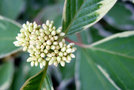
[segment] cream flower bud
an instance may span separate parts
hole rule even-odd
[[[49,39],[46,43],[47,45],[51,45],[52,44],[50,40]]]
[[[54,50],[55,48],[54,44],[53,46],[52,44],[51,49]]]
[[[41,62],[40,64],[40,68],[42,69],[43,68],[43,64]]]
[[[38,62],[36,60],[35,65],[36,66],[38,66]]]
[[[52,57],[52,56],[49,52],[47,55],[48,57]]]
[[[40,58],[39,57],[38,62],[41,62],[42,60],[42,58]]]
[[[16,41],[14,42],[15,46],[21,46],[21,43],[18,41]]]
[[[49,62],[49,65],[52,65],[54,61],[54,60],[51,59]]]
[[[50,33],[50,31],[46,30],[45,29],[45,34],[49,35]]]
[[[30,56],[27,60],[27,62],[31,62],[32,60],[32,58]]]
[[[69,56],[67,56],[67,60],[71,61],[71,57]]]
[[[26,51],[27,49],[26,45],[24,48],[23,46],[23,51]]]
[[[54,64],[57,68],[58,62],[57,61],[54,61]]]
[[[65,66],[65,62],[63,61],[60,62],[60,63],[63,68]]]
[[[58,50],[54,50],[55,53],[57,54],[59,51]]]
[[[46,24],[43,24],[42,26],[44,30],[47,30],[47,28]]]
[[[50,22],[48,19],[46,22],[47,27],[48,25],[49,27]]]
[[[65,33],[61,32],[63,33],[60,33],[60,36],[65,36]]]
[[[24,24],[21,26],[25,29],[27,29],[27,25],[25,24]]]
[[[62,60],[66,61],[68,59],[66,57],[62,57]]]
[[[70,49],[69,47],[66,51],[67,53],[71,53],[72,51],[71,47]]]
[[[46,49],[45,48],[44,53],[48,53],[48,50]]]
[[[61,61],[61,57],[57,57],[57,61],[60,62]]]
[[[54,36],[54,40],[58,40],[58,36]]]
[[[46,61],[48,61],[52,58],[48,57],[47,56]]]
[[[46,46],[46,49],[49,50],[50,48],[50,46]]]
[[[60,51],[65,52],[66,51],[66,47],[64,47],[60,49],[62,50]]]
[[[43,66],[47,65],[46,64],[46,61],[42,61]]]
[[[44,39],[47,40],[48,40],[48,36],[45,36]]]
[[[33,60],[31,63],[31,67],[33,67],[35,63],[34,62]]]
[[[61,56],[62,58],[63,54],[62,52],[61,52],[59,52],[59,56]]]
[[[54,25],[52,29],[55,30],[56,30],[56,27]]]
[[[68,53],[64,52],[64,56],[68,55],[66,54]]]
[[[54,41],[56,42],[53,42],[54,45],[58,45],[58,42]]]
[[[59,34],[60,32],[61,34],[61,29],[58,29],[56,32]]]
[[[63,46],[63,43],[61,42],[60,41],[59,45],[62,49]]]
[[[73,58],[75,58],[75,55],[73,54],[69,55]]]
[[[45,57],[45,54],[43,53],[41,53],[41,57]]]
[[[56,31],[53,31],[52,30],[51,35],[55,36],[53,35],[56,35]]]
[[[49,28],[52,28],[53,24],[49,24]]]

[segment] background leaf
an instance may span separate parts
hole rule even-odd
[[[22,9],[24,4],[24,0],[0,0],[0,14],[3,16],[5,16],[12,19],[16,19],[20,13]]]
[[[63,23],[62,28],[63,26],[63,30],[66,34],[69,31],[68,35],[69,34],[70,34],[81,31],[81,30],[86,29],[94,24],[102,18],[111,8],[114,4],[115,4],[116,0],[100,0],[102,1],[98,0],[65,0],[63,14]]]
[[[119,29],[123,29],[124,31],[124,29],[129,30],[133,30],[134,28],[134,12],[132,11],[133,9],[134,8],[130,9],[132,8],[125,6],[127,5],[122,5],[125,3],[121,3],[119,2],[115,4],[115,5],[109,12],[104,19],[111,25]]]
[[[14,69],[13,62],[11,61],[6,61],[8,62],[4,62],[0,67],[0,90],[7,90],[9,87],[11,83],[13,75]]]
[[[0,48],[0,58],[4,57],[5,56],[9,55],[14,52],[15,52],[20,48],[15,47],[13,43],[16,39],[16,35],[19,33],[20,25],[17,23],[13,21],[8,19],[1,16],[0,17],[0,43],[1,41]]]
[[[133,84],[134,78],[134,71],[133,73],[134,65],[134,43],[131,41],[134,41],[134,31],[127,31],[129,32],[125,32],[118,34],[112,36],[95,43],[88,47],[90,48],[86,49],[85,48],[85,53],[87,53],[90,60],[94,61],[100,70],[104,73],[105,77],[107,76],[105,74],[107,73],[108,76],[115,82],[112,82],[120,88],[123,89],[127,89],[132,90],[134,87],[134,82]]]

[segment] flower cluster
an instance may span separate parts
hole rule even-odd
[[[75,57],[76,56],[72,53],[77,49],[74,47],[73,48],[74,44],[72,43],[68,44],[68,45],[66,44],[64,39],[63,39],[59,41],[59,37],[62,37],[66,34],[60,31],[63,29],[60,26],[57,30],[56,28],[53,24],[53,21],[46,20],[46,24],[38,25],[34,22],[35,23],[31,23],[27,22],[27,23],[22,25],[22,27],[20,31],[21,33],[20,32],[16,38],[18,40],[13,43],[17,46],[21,46],[23,47],[23,51],[28,51],[30,53],[30,57],[27,60],[27,62],[31,62],[31,66],[36,66],[40,65],[40,68],[44,68],[42,67],[46,65],[46,63],[47,61],[49,65],[53,65],[57,66],[60,62],[61,66],[65,66],[65,62],[69,63],[73,57],[74,59]]]

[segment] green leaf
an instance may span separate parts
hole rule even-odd
[[[24,67],[24,64],[26,63],[21,63],[21,65],[15,69],[15,70],[12,83],[10,89],[8,90],[20,90],[20,89],[23,84],[25,80],[25,77],[24,79],[26,71],[22,69],[25,68],[26,69],[26,67]]]
[[[129,30],[133,30],[134,28],[134,20],[132,19],[134,15],[134,14],[130,9],[130,8],[125,7],[124,3],[121,3],[119,2],[115,4],[115,5],[110,11],[107,15],[105,19],[108,23],[115,27],[119,29],[123,29],[124,31],[124,29]]]
[[[76,68],[76,88],[79,90],[91,90],[89,89],[96,90],[116,90],[116,89],[107,79],[100,71],[98,67],[97,67],[95,62],[91,59],[88,53],[86,53],[84,49],[77,49],[80,51],[77,53]]]
[[[0,0],[0,14],[7,17],[12,19],[16,19],[21,11],[24,4],[24,0]]]
[[[88,55],[88,58],[96,63],[97,67],[98,65],[100,69],[102,72],[108,73],[106,74],[112,79],[115,84],[116,85],[120,88],[124,90],[133,90],[134,88],[134,82],[133,84],[134,78],[134,71],[133,73],[134,67],[134,35],[134,31],[130,31],[126,32],[118,34],[112,36],[97,42],[89,46],[90,47],[85,49],[85,53],[89,54]],[[106,76],[105,73],[104,75]]]
[[[65,33],[72,34],[76,32],[78,32],[82,30],[86,29],[94,24],[98,21],[110,10],[117,0],[65,0],[64,8],[63,13],[63,25],[62,23],[63,30]]]
[[[14,68],[13,66],[13,62],[11,61],[10,61],[3,63],[0,67],[0,90],[7,90],[9,87],[12,80]]]
[[[0,58],[4,57],[5,56],[10,55],[10,54],[15,52],[19,50],[19,48],[15,47],[16,46],[12,43],[16,40],[17,33],[19,33],[20,25],[17,23],[9,19],[5,18],[1,16],[0,17],[0,44],[1,42],[0,47]]]
[[[27,80],[22,87],[21,90],[45,90],[43,89],[48,90],[53,90],[52,84],[51,83],[47,75],[46,75],[48,64],[47,64],[43,70],[32,77]]]

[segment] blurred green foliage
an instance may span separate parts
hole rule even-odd
[[[18,24],[12,25],[13,21],[7,22],[6,23],[7,18],[9,18],[16,21],[21,24],[26,22],[27,21],[35,21],[39,23],[40,24],[46,21],[47,19],[54,20],[56,26],[61,26],[62,18],[62,14],[64,2],[64,0],[0,0],[0,15],[5,17],[5,19],[3,22],[3,18],[0,17],[0,39],[3,41],[0,41],[0,57],[4,57],[1,55],[3,54],[10,50],[14,50],[15,47],[14,47],[12,43],[15,38],[13,35],[18,33],[17,29],[21,28]],[[90,44],[97,41],[116,33],[130,30],[134,30],[134,5],[129,1],[119,0],[116,4],[104,18],[95,25],[85,31],[82,31],[80,34],[82,38],[82,42],[86,44]],[[20,88],[28,78],[34,75],[41,70],[40,69],[39,67],[30,67],[29,63],[25,62],[29,54],[22,52],[20,54],[16,53],[5,59],[6,58],[1,58],[0,61],[0,90],[19,90]],[[65,68],[58,66],[60,67],[56,68],[53,66],[49,67],[49,69],[48,73],[50,74],[53,84],[54,89],[57,90],[73,90],[77,89],[79,90],[79,86],[78,73],[86,73],[81,76],[82,77],[91,77],[87,79],[85,78],[81,78],[83,84],[87,85],[87,87],[86,86],[81,89],[82,90],[87,90],[84,88],[87,88],[91,86],[88,86],[88,80],[91,79],[91,81],[98,81],[91,68],[89,70],[87,66],[88,63],[83,61],[87,59],[86,57],[80,57],[78,58],[82,60],[76,62],[76,59],[72,60],[71,64],[67,64]],[[77,35],[75,34],[68,37],[72,40],[77,41]],[[79,55],[85,56],[83,48],[80,53],[75,52]],[[97,74],[104,80],[104,78],[101,73],[97,70]],[[86,66],[84,67],[78,67],[79,64],[84,65]],[[97,69],[96,68],[93,63],[92,65],[89,65],[95,69]],[[10,40],[9,42],[5,44],[5,40]],[[101,82],[98,82],[97,85],[101,86]],[[6,34],[4,33],[6,30],[10,30]],[[98,86],[93,90],[99,90]],[[104,83],[109,84],[105,80]],[[11,31],[13,28],[14,32]],[[87,73],[86,74],[87,71],[91,71]]]

